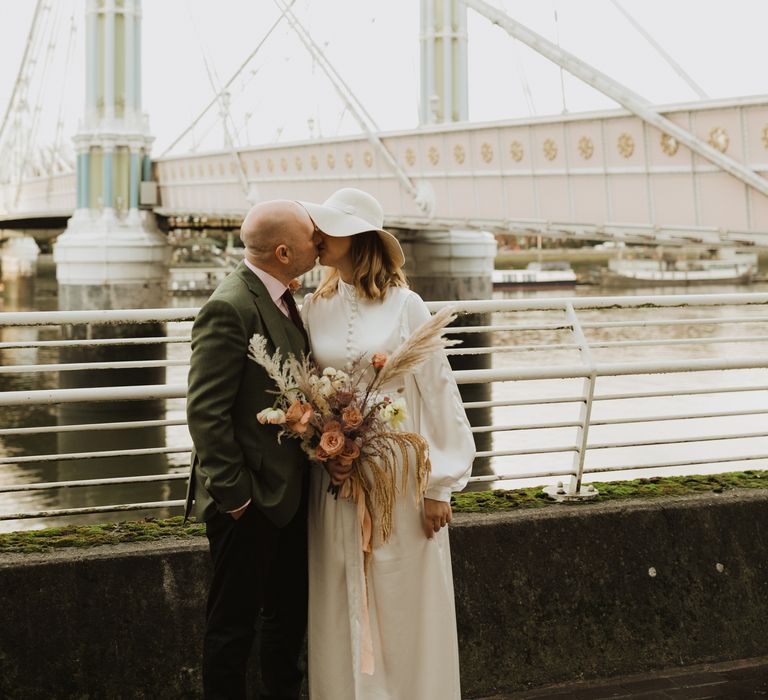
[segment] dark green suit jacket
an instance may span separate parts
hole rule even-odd
[[[277,441],[278,426],[258,424],[256,413],[273,404],[275,385],[262,368],[247,357],[248,342],[255,332],[267,336],[269,352],[279,347],[284,358],[290,351],[297,356],[306,349],[302,334],[274,303],[260,279],[242,262],[223,280],[197,315],[192,331],[192,351],[188,385],[187,410],[188,425],[194,446],[185,514],[193,512],[198,520],[209,520],[217,511],[226,512],[237,509],[249,499],[277,526],[288,524],[298,508],[308,463],[298,440],[285,437],[279,445]]]

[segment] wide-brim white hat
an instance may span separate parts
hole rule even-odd
[[[369,231],[377,232],[392,261],[400,268],[404,265],[405,259],[401,246],[395,236],[383,229],[383,209],[377,200],[369,194],[356,188],[343,188],[333,193],[323,204],[299,201],[322,232],[333,237],[346,237]]]

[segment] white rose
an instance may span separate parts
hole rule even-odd
[[[400,398],[388,404],[381,410],[381,419],[392,428],[395,429],[401,425],[407,418],[407,408],[405,400],[406,399]]]
[[[319,379],[318,385],[318,392],[321,397],[326,398],[330,397],[334,392],[333,384],[328,376],[324,376]]]
[[[285,414],[284,410],[271,408],[266,411],[265,418],[265,422],[269,424],[285,424]]]

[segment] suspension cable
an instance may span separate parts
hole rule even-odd
[[[220,92],[216,94],[193,121],[160,155],[161,158],[167,154],[194,128],[210,109],[214,105],[218,102],[221,93],[225,92],[256,55],[267,40],[280,23],[287,12],[296,0],[291,0],[288,6],[270,27],[251,53],[243,62],[223,87]]]
[[[23,82],[30,50],[36,30],[38,20],[44,4],[46,0],[37,0],[26,42],[24,51],[17,75],[7,107],[0,127],[0,141],[1,141],[11,112],[15,103],[17,93]]]
[[[693,79],[654,38],[617,0],[611,0],[612,4],[617,8],[628,21],[674,70],[697,94],[702,99],[708,99],[709,96]]]
[[[69,32],[69,39],[67,45],[65,60],[65,71],[63,79],[56,124],[56,130],[53,147],[51,170],[52,176],[57,157],[66,164],[72,166],[66,160],[62,151],[63,139],[63,114],[69,82],[71,59],[77,33],[77,27],[74,9],[70,17]]]
[[[285,0],[273,0],[278,6],[285,9],[287,20],[307,50],[326,74],[346,106],[357,121],[370,143],[393,172],[398,182],[408,194],[412,196],[416,204],[425,215],[431,216],[434,206],[434,202],[428,193],[419,189],[411,179],[394,156],[389,151],[377,134],[378,128],[370,115],[364,108],[357,97],[338,74],[320,48],[295,15],[285,4]]]

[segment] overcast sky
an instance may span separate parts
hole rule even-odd
[[[204,63],[205,55],[219,85],[228,80],[280,14],[271,0],[143,0],[143,109],[148,113],[158,155],[185,128],[214,94]],[[419,0],[296,0],[294,10],[383,131],[412,128],[418,125]],[[620,0],[623,7],[635,17],[712,98],[768,93],[765,58],[768,0]],[[279,26],[232,88],[231,108],[240,143],[258,144],[358,132],[358,128],[322,72],[312,61],[287,24]],[[697,100],[694,91],[678,77],[608,0],[495,0],[495,4],[543,35],[612,76],[656,104]],[[480,121],[559,113],[566,107],[571,112],[613,107],[612,101],[566,74],[562,91],[559,69],[469,10],[470,120]],[[59,27],[50,57],[47,83],[40,81],[46,52],[41,52],[30,95],[30,105],[40,105],[40,141],[51,140],[60,114],[68,137],[73,133],[83,105],[83,0],[56,0],[50,25]],[[0,0],[0,105],[4,111],[20,64],[35,1],[31,0]],[[180,147],[181,151],[222,147],[223,133],[215,109]],[[67,26],[72,15],[77,28],[72,53],[67,61]]]

